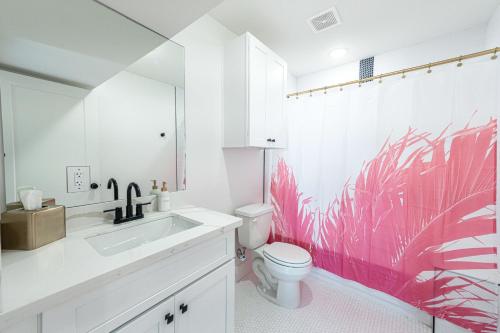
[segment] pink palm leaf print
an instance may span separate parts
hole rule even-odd
[[[467,127],[448,136],[443,133],[432,140],[430,133],[419,133],[412,129],[394,143],[387,141],[378,154],[363,167],[353,185],[347,183],[339,198],[334,199],[324,213],[310,208],[310,198],[303,198],[298,189],[293,172],[281,159],[271,181],[271,191],[274,208],[273,220],[274,228],[270,241],[284,241],[300,245],[311,252],[315,265],[346,278],[392,295],[429,313],[476,332],[496,332],[496,293],[488,283],[462,275],[461,271],[497,269],[496,261],[476,258],[483,255],[496,255],[496,247],[482,244],[479,237],[496,233],[495,205],[496,201],[496,120],[492,119],[485,125],[471,128]],[[462,242],[467,239],[476,241]]]

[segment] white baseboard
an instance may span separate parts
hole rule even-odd
[[[412,306],[394,297],[380,291],[369,288],[357,282],[345,279],[322,269],[314,267],[311,274],[327,283],[333,283],[346,288],[358,294],[376,301],[389,306],[393,309],[411,318],[415,318],[427,326],[432,327],[432,316],[423,311]]]

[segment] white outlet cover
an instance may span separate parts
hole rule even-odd
[[[67,193],[85,192],[90,191],[90,166],[69,166],[66,168],[67,178]]]

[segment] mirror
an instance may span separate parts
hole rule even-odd
[[[106,187],[109,178],[115,178],[119,184],[120,199],[124,199],[127,186],[130,182],[138,183],[144,196],[150,192],[152,179],[166,182],[169,191],[185,190],[186,186],[185,171],[184,78],[184,48],[177,44],[96,2],[88,0],[3,0],[0,4],[0,95],[3,137],[6,203],[17,201],[17,188],[29,186],[42,190],[45,198],[54,198],[57,204],[73,207],[114,200],[113,192]]]

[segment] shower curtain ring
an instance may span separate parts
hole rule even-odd
[[[309,97],[312,97],[312,90],[310,90],[309,93]]]
[[[462,62],[462,56],[460,56],[457,64],[457,67],[462,67],[463,63]]]
[[[380,84],[384,81],[382,81],[382,77],[379,77],[378,83]]]
[[[343,91],[343,86],[340,86],[340,89],[338,90]]]
[[[491,60],[493,60],[497,59],[498,56],[497,55],[498,48],[496,47],[495,46],[493,57],[492,55]]]
[[[406,77],[406,75],[404,71],[402,74],[402,77],[400,78],[405,79]]]
[[[324,93],[326,96],[327,92],[327,87],[324,87]]]
[[[432,73],[431,64],[429,64],[427,72],[428,74]]]

